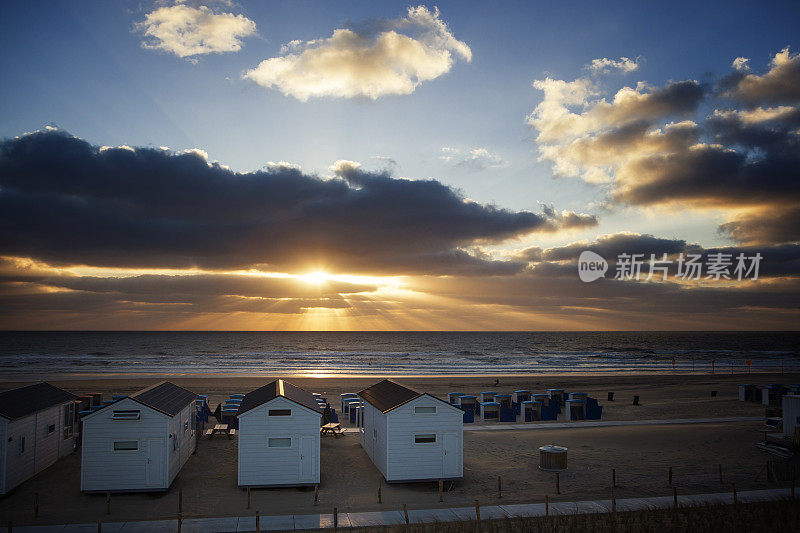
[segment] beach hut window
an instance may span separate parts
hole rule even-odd
[[[188,418],[184,423],[184,431],[185,433],[188,432],[189,428],[189,423]]]
[[[138,441],[114,441],[114,451],[138,451]]]
[[[434,406],[415,406],[414,410],[415,414],[436,414],[436,407]]]
[[[273,448],[286,448],[291,447],[291,438],[268,438],[268,447]]]
[[[436,443],[436,434],[414,434],[414,444],[421,444]]]
[[[267,412],[269,416],[291,416],[291,409],[271,409]]]
[[[47,435],[53,434],[55,431],[55,424],[50,424],[47,429]]]
[[[114,410],[112,414],[112,420],[139,420],[141,414],[140,410]]]
[[[63,412],[64,417],[63,422],[63,437],[65,440],[72,437],[74,429],[73,430],[74,418],[74,404],[64,405]]]

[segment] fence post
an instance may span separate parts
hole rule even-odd
[[[439,502],[443,502],[443,480],[441,479],[440,478],[438,482],[439,498]]]
[[[612,468],[612,488],[616,487],[616,472],[615,468]]]
[[[732,485],[733,496],[734,504],[738,504],[738,500],[736,488],[736,484],[734,482]]]
[[[334,532],[336,532],[338,527],[338,511],[336,507],[334,507],[333,510],[333,526]]]
[[[671,466],[669,467],[668,480],[668,485],[671,486],[672,486],[673,478],[673,467]]]
[[[408,526],[409,523],[409,518],[408,514],[407,505],[405,504],[403,504],[403,510],[404,514],[405,522]]]
[[[260,511],[256,511],[256,516],[255,514],[256,522],[256,532],[259,533],[260,531]]]
[[[675,487],[673,487],[673,497],[674,507],[676,508],[678,507],[678,503],[677,488]]]
[[[501,476],[498,476],[498,498],[502,499],[502,480]]]
[[[546,495],[545,498],[545,516],[549,516],[549,495]]]

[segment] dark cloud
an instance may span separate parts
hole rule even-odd
[[[665,253],[670,260],[675,260],[679,254],[699,254],[705,259],[711,254],[721,253],[730,255],[734,260],[740,254],[744,254],[748,259],[757,253],[762,255],[759,277],[800,277],[800,244],[786,244],[718,247],[708,248],[680,239],[669,239],[646,234],[624,232],[600,236],[592,242],[577,242],[562,246],[545,249],[531,248],[521,252],[514,258],[521,261],[526,260],[536,264],[531,272],[540,277],[562,277],[575,278],[577,271],[577,262],[581,252],[587,250],[595,252],[604,258],[613,266],[621,254],[641,254],[645,263],[641,271],[645,273],[649,271],[647,263],[653,255],[659,261]],[[670,271],[673,275],[676,271],[677,265],[673,264]]]
[[[739,71],[735,72],[721,84],[725,91],[725,96],[751,105],[791,103],[800,102],[800,54],[792,55],[787,47],[773,57],[769,70],[761,75]]]
[[[151,148],[99,148],[65,133],[47,131],[0,142],[0,254],[35,258],[54,264],[87,264],[97,266],[185,268],[198,267],[215,269],[255,267],[363,272],[427,272],[426,258],[433,260],[432,268],[464,272],[473,267],[482,273],[497,266],[506,273],[509,265],[498,265],[462,251],[480,243],[495,243],[534,232],[557,231],[563,228],[596,225],[595,217],[570,213],[513,211],[467,201],[456,191],[437,181],[395,179],[385,173],[368,173],[353,166],[341,166],[335,179],[321,179],[284,166],[251,173],[235,173],[194,153],[175,154]]]
[[[740,242],[747,244],[796,242],[800,242],[800,207],[789,207],[784,209],[780,208],[767,209],[759,212],[740,216],[729,222],[722,224],[719,228],[721,232]]]

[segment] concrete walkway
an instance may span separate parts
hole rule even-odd
[[[187,519],[182,522],[182,532],[218,533],[251,532],[256,530],[256,516],[237,517]],[[333,527],[333,514],[315,515],[297,515],[261,516],[259,524],[261,531],[307,530]],[[386,526],[405,523],[405,518],[401,509],[371,512],[338,513],[338,524],[339,528]],[[476,516],[474,507],[408,510],[410,523],[474,520]],[[485,506],[480,508],[481,519],[496,519],[545,516],[545,503]],[[177,520],[160,520],[106,523],[102,524],[102,532],[145,533],[164,533],[177,531]],[[611,500],[594,500],[596,501],[554,502],[549,504],[549,513],[554,514],[579,514],[602,513],[610,511]],[[673,496],[643,498],[617,499],[618,512],[627,511],[670,508],[674,505]],[[98,531],[97,523],[63,525],[14,527],[13,531],[23,533],[93,533]],[[779,500],[791,496],[790,489],[768,489],[738,492],[738,502],[745,503]],[[679,506],[706,504],[734,504],[732,492],[678,496]]]
[[[595,421],[553,422],[521,423],[509,424],[511,423],[467,424],[463,426],[463,431],[521,430],[539,430],[596,427],[631,426],[666,425],[677,424],[694,424],[763,421],[765,417],[725,417],[723,418],[695,418],[673,419],[639,420]],[[357,433],[359,428],[347,427],[342,430],[346,433]]]

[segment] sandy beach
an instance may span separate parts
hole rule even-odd
[[[546,493],[553,500],[606,498],[610,496],[611,468],[616,469],[618,498],[669,494],[668,469],[673,466],[674,485],[684,494],[728,490],[733,482],[741,490],[774,486],[760,471],[768,460],[778,460],[754,446],[762,438],[759,421],[747,422],[527,430],[466,431],[464,439],[464,479],[448,485],[443,504],[438,502],[437,483],[383,484],[381,505],[376,501],[380,475],[361,448],[356,433],[341,438],[323,437],[319,504],[314,506],[314,488],[253,489],[249,510],[245,491],[237,488],[236,467],[237,441],[220,438],[200,440],[197,454],[191,457],[167,492],[112,495],[111,515],[107,515],[105,496],[80,493],[80,454],[74,453],[22,485],[0,500],[0,519],[17,523],[57,523],[170,518],[177,516],[179,488],[183,491],[184,517],[247,515],[259,511],[263,514],[309,513],[329,512],[335,506],[342,512],[401,508],[404,503],[413,508],[473,505],[475,498],[487,504],[542,501]],[[500,385],[494,386],[495,377],[403,378],[403,384],[441,396],[452,390],[476,393],[485,390],[511,391],[524,387],[536,391],[554,387],[583,391],[599,398],[604,408],[603,421],[764,416],[763,406],[737,401],[737,383],[800,382],[799,375],[665,375],[500,377]],[[188,376],[167,377],[181,386],[209,395],[212,406],[232,392],[246,392],[269,381],[267,377],[252,378]],[[143,376],[134,378],[52,379],[53,383],[73,392],[130,393],[165,377]],[[335,397],[342,392],[356,391],[374,382],[375,378],[300,378],[290,380],[299,386]],[[556,494],[555,475],[538,470],[538,446],[553,443],[569,447],[570,468],[560,476],[561,494]],[[775,463],[786,478],[799,467],[796,461]],[[40,494],[40,518],[33,519],[33,494]],[[502,500],[497,490],[497,476],[502,477]],[[633,394],[640,395],[640,406],[631,405]],[[615,402],[606,401],[608,391],[615,391]],[[718,465],[723,464],[723,486],[719,480]],[[7,381],[2,388],[16,385]]]

